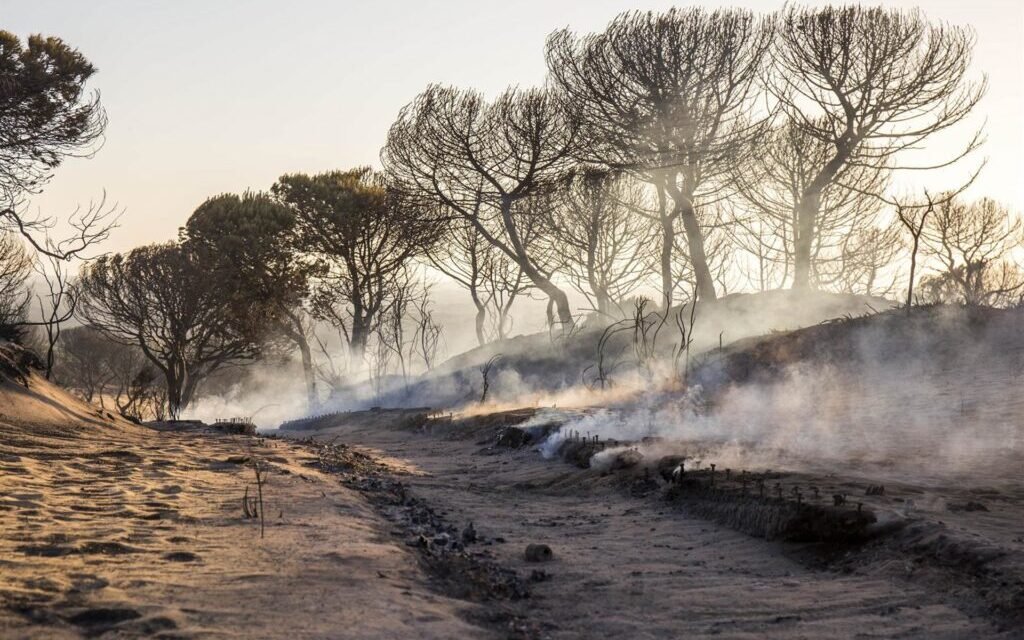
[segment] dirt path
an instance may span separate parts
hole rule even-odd
[[[545,461],[528,449],[501,452],[485,451],[488,441],[438,438],[407,430],[343,427],[317,432],[318,439],[346,441],[379,458],[401,463],[413,473],[403,478],[410,491],[456,523],[472,523],[485,537],[505,539],[493,547],[495,560],[527,577],[537,570],[529,599],[513,605],[540,637],[557,638],[896,638],[1011,638],[1020,636],[981,617],[971,617],[939,590],[926,590],[877,567],[843,573],[813,569],[797,559],[801,548],[756,539],[687,515],[655,498],[638,499],[605,482],[576,483],[581,472],[561,462]],[[526,563],[521,556],[527,543],[545,543],[553,548],[556,560],[543,564]]]
[[[654,497],[631,497],[611,478],[540,458],[533,450],[492,450],[493,439],[443,437],[383,426],[331,428],[316,434],[323,445],[199,432],[161,432],[124,425],[71,429],[0,422],[0,637],[329,638],[977,638],[1016,637],[982,617],[971,618],[939,589],[926,590],[873,565],[843,573],[813,570],[794,557],[801,548],[754,539],[691,516]],[[265,469],[266,536],[260,539],[258,521],[242,517],[242,495],[255,493],[253,460]],[[521,553],[528,542],[549,544],[556,558],[545,564],[525,563]],[[464,546],[466,529],[476,532]]]
[[[415,554],[390,532],[392,525],[359,494],[311,466],[310,449],[286,442],[204,433],[157,432],[124,425],[104,430],[56,428],[0,422],[0,638],[146,637],[183,638],[453,638],[490,637],[489,633],[468,622],[477,606],[438,594]],[[245,486],[255,480],[251,460],[259,459],[267,472],[265,538],[259,539],[259,522],[241,517]]]

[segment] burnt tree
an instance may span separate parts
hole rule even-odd
[[[629,169],[656,187],[662,204],[654,218],[662,230],[660,264],[664,308],[670,307],[675,289],[672,257],[677,221],[681,223],[689,257],[702,300],[716,299],[714,276],[708,262],[700,217],[700,201],[717,198],[729,176],[729,169],[762,131],[765,119],[753,116],[755,82],[762,69],[771,34],[771,23],[742,10],[707,11],[693,8],[670,10],[664,13],[634,12],[621,14],[601,33],[579,37],[567,30],[557,31],[547,40],[548,69],[568,110],[581,123],[581,157],[617,169]]]
[[[567,296],[552,279],[539,245],[530,246],[527,229],[536,228],[535,217],[541,214],[537,199],[549,192],[571,164],[577,129],[552,96],[544,90],[510,90],[488,103],[479,93],[434,85],[404,108],[390,130],[381,161],[400,190],[441,205],[445,210],[471,224],[484,239],[515,262],[531,283],[554,303],[560,324],[571,327],[574,322]]]
[[[919,165],[901,164],[896,156],[920,146],[924,140],[963,121],[982,97],[986,82],[970,82],[967,77],[975,37],[969,29],[928,21],[919,11],[851,6],[812,9],[793,5],[779,18],[778,33],[772,52],[774,67],[767,86],[784,114],[806,136],[828,148],[828,155],[820,160],[798,195],[793,288],[812,287],[812,261],[815,234],[827,189],[852,167],[872,169],[917,169],[950,166],[980,145],[980,131],[956,154]]]

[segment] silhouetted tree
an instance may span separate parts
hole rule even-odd
[[[938,272],[922,283],[936,301],[956,301],[964,304],[1000,306],[1016,302],[1024,288],[1024,275],[1016,265],[1009,261],[1011,251],[1020,246],[1022,228],[1020,219],[1011,214],[1007,208],[988,198],[972,202],[964,202],[958,199],[950,199],[939,203],[925,228],[923,236],[927,254],[940,265]]]
[[[427,371],[433,370],[441,345],[443,327],[434,320],[432,306],[431,285],[424,285],[422,294],[414,301],[415,311],[412,317],[414,326],[411,350],[411,354],[420,358]]]
[[[258,312],[261,317],[254,320],[264,322],[270,331],[278,331],[299,350],[306,383],[308,406],[311,411],[317,407],[319,400],[310,340],[311,331],[310,320],[304,308],[309,291],[310,279],[320,271],[315,263],[304,256],[298,236],[295,211],[266,194],[247,192],[242,195],[226,194],[210,198],[197,208],[182,230],[182,239],[195,250],[204,252],[203,260],[212,266],[219,280],[235,282],[228,288],[241,297],[240,308]],[[262,302],[258,307],[252,303],[254,299]]]
[[[934,213],[936,201],[926,190],[922,201],[904,200],[895,202],[897,219],[910,236],[910,258],[908,284],[905,306],[908,314],[911,310],[914,299],[914,291],[918,257],[922,237],[930,216]]]
[[[751,224],[745,213],[762,221],[761,232],[778,239],[778,250],[766,258],[782,265],[784,281],[793,277],[796,249],[802,242],[798,211],[801,196],[833,154],[833,146],[811,135],[795,122],[788,122],[769,132],[756,143],[757,150],[744,164],[734,166],[734,180],[739,196],[737,205],[743,211],[735,222],[749,229]],[[887,184],[889,173],[885,166],[848,164],[821,191],[815,223],[809,232],[811,280],[814,285],[826,287],[844,278],[843,269],[858,259],[853,253],[855,248],[872,249],[867,245],[849,242],[859,229],[865,231],[877,224],[883,204],[874,194],[881,193]]]
[[[549,221],[552,250],[558,261],[560,273],[567,277],[574,288],[585,296],[594,309],[602,316],[620,310],[620,304],[634,292],[648,274],[650,266],[650,249],[656,238],[652,223],[636,212],[649,207],[644,186],[628,177],[601,170],[584,168],[567,176],[556,197]]]
[[[43,255],[35,268],[45,287],[45,291],[36,295],[41,321],[32,324],[42,327],[45,339],[44,374],[48,381],[52,376],[57,354],[56,347],[61,335],[63,325],[74,317],[78,297],[77,288],[73,285],[66,261],[51,255]]]
[[[474,225],[461,217],[454,217],[446,221],[446,229],[443,234],[443,241],[435,243],[427,254],[432,265],[459,285],[467,290],[475,309],[474,330],[479,345],[484,345],[492,340],[505,338],[509,328],[511,308],[519,296],[528,290],[530,284],[519,266],[507,256],[484,238]]]
[[[359,168],[348,171],[335,171],[315,175],[293,174],[282,176],[272,188],[274,195],[291,210],[295,216],[297,240],[306,252],[323,263],[326,268],[320,275],[320,284],[313,301],[313,312],[319,317],[332,321],[344,336],[352,357],[361,361],[369,340],[398,291],[409,284],[405,276],[408,263],[425,252],[434,241],[438,230],[436,222],[425,218],[416,206],[402,200],[399,194],[389,188],[383,177],[367,168]]]
[[[0,231],[18,231],[41,253],[54,251],[35,235],[50,226],[50,220],[26,217],[25,199],[39,192],[66,157],[91,155],[97,148],[106,125],[106,116],[100,105],[98,92],[88,93],[84,86],[97,70],[84,56],[58,38],[32,35],[24,43],[11,32],[0,31]],[[62,246],[62,258],[81,252],[110,230],[103,217],[95,215],[102,207],[85,215],[71,217],[79,241]]]
[[[768,81],[770,91],[783,112],[805,137],[830,150],[812,170],[797,197],[793,287],[800,288],[813,286],[812,267],[815,233],[827,191],[834,182],[842,183],[850,169],[911,168],[896,161],[898,153],[917,147],[932,134],[954,127],[970,113],[985,91],[985,82],[973,83],[966,80],[974,39],[970,30],[941,23],[931,23],[917,10],[870,8],[855,5],[814,9],[791,5],[781,16],[773,53],[774,67]],[[927,163],[931,167],[949,166],[962,158],[980,144],[979,133],[959,153]]]
[[[655,217],[662,231],[660,263],[663,303],[667,309],[673,298],[673,253],[677,220],[681,222],[694,275],[702,300],[716,299],[714,277],[708,263],[700,219],[700,201],[716,199],[732,167],[763,127],[762,119],[752,118],[753,92],[771,38],[770,22],[755,18],[751,12],[738,10],[706,11],[698,7],[657,13],[629,12],[616,17],[604,32],[579,38],[567,30],[556,31],[547,42],[548,69],[568,108],[581,125],[583,159],[598,161],[616,169],[630,169],[655,186],[662,200]]]
[[[201,260],[202,253],[174,243],[142,246],[127,253],[104,256],[85,266],[79,281],[79,310],[84,321],[113,340],[138,347],[149,361],[159,370],[166,383],[168,412],[175,419],[188,406],[200,382],[220,367],[252,360],[258,356],[263,342],[262,328],[253,313],[240,309],[241,296],[231,289],[232,282],[221,281],[210,264]]]
[[[858,294],[888,296],[895,290],[898,280],[896,275],[888,279],[888,283],[883,285],[879,281],[888,267],[892,265],[905,248],[900,227],[896,225],[889,224],[855,229],[847,236],[842,244],[841,264],[836,270],[837,275],[833,285],[841,291]]]
[[[549,93],[542,90],[508,90],[490,103],[478,93],[433,85],[402,110],[389,132],[381,160],[398,188],[409,194],[441,205],[445,213],[465,219],[486,240],[516,263],[532,284],[551,300],[556,308],[559,322],[569,328],[574,322],[566,294],[553,281],[540,243],[531,244],[526,237],[543,214],[540,197],[549,192],[572,164],[571,154],[576,137],[576,128]]]

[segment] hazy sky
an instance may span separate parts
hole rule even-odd
[[[323,170],[378,163],[378,151],[398,110],[429,82],[444,82],[496,92],[510,84],[538,84],[544,77],[543,45],[546,34],[562,25],[585,31],[600,29],[614,14],[627,9],[658,9],[685,4],[665,1],[567,0],[310,1],[142,0],[0,0],[0,27],[23,36],[34,32],[59,36],[82,51],[100,69],[91,84],[100,91],[110,119],[105,147],[92,159],[69,161],[34,205],[49,214],[61,214],[105,191],[127,211],[108,249],[116,250],[173,237],[193,209],[210,194],[267,188],[283,172]],[[1020,155],[1024,144],[1024,3],[1019,0],[922,0],[883,4],[922,7],[931,18],[975,26],[978,34],[974,70],[989,74],[990,88],[978,115],[988,119],[987,168],[974,190],[1024,208]],[[706,6],[731,5],[766,11],[780,8],[782,1],[749,0],[745,2],[703,2]]]

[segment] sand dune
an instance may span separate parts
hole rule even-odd
[[[201,431],[163,432],[96,415],[94,410],[35,378],[29,391],[6,383],[2,391],[3,416],[0,420],[0,638],[124,637],[317,638],[474,637],[482,632],[464,621],[462,612],[471,606],[431,591],[413,553],[388,533],[389,525],[358,495],[312,467],[309,449],[288,443]],[[253,459],[267,469],[265,538],[260,539],[258,521],[243,518],[241,503],[246,486],[254,482]]]

